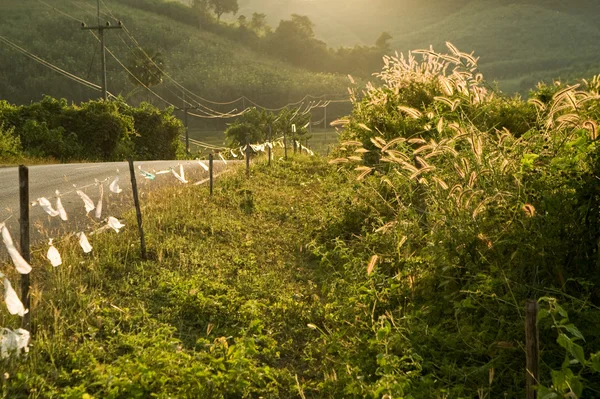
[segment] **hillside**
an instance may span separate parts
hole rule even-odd
[[[109,11],[124,24],[145,50],[160,53],[166,71],[176,80],[195,93],[212,100],[225,101],[245,95],[265,104],[273,106],[295,101],[307,94],[339,93],[345,91],[347,78],[308,72],[251,50],[239,43],[217,34],[199,30],[162,15],[126,6],[118,1],[106,1]],[[80,29],[79,20],[92,25],[96,22],[94,2],[61,0],[52,1],[52,6],[36,0],[26,0],[18,2],[0,2],[0,34],[34,54],[72,73],[99,84],[98,41],[89,33]],[[0,71],[0,99],[15,103],[28,103],[33,100],[39,100],[43,94],[79,101],[98,96],[96,92],[79,85],[51,71],[0,43],[0,57],[5,65]],[[157,105],[165,105],[162,101],[143,93],[131,94],[135,87],[121,66],[107,53],[108,87],[113,94],[122,95],[135,102],[150,99]],[[125,32],[113,30],[106,33],[108,47],[126,66],[135,46]],[[158,94],[174,104],[182,105],[181,90],[165,77],[163,83],[153,88]],[[115,22],[107,13],[101,18]]]
[[[446,41],[451,41],[464,51],[474,51],[480,58],[481,71],[490,79],[499,81],[501,89],[507,92],[519,91],[525,92],[540,80],[550,80],[555,77],[569,78],[576,76],[586,76],[599,72],[596,66],[600,60],[597,50],[597,44],[600,33],[595,18],[600,11],[600,4],[587,0],[568,2],[532,0],[520,1],[464,0],[449,2],[436,0],[424,3],[411,0],[400,1],[382,0],[369,1],[365,0],[319,2],[304,0],[277,0],[278,7],[273,7],[273,0],[241,0],[240,13],[250,13],[255,9],[267,14],[271,23],[276,25],[280,19],[288,17],[292,12],[308,15],[315,23],[317,36],[332,46],[362,44],[372,44],[382,31],[388,31],[394,37],[393,49],[402,52],[431,45],[440,49]]]

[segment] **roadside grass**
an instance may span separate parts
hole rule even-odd
[[[321,178],[327,165],[321,159],[298,159],[274,164],[268,171],[259,161],[248,180],[243,169],[217,181],[214,197],[209,197],[206,186],[182,186],[149,193],[143,205],[144,224],[151,260],[140,260],[134,212],[123,218],[127,228],[118,234],[111,231],[89,237],[94,251],[89,256],[83,255],[74,236],[56,245],[63,258],[63,265],[53,269],[40,251],[34,252],[32,279],[33,337],[31,351],[25,359],[3,361],[2,398],[42,397],[83,398],[182,397],[295,397],[300,393],[296,375],[315,375],[306,358],[305,342],[319,335],[306,326],[322,315],[324,310],[319,288],[319,272],[306,247],[311,239],[310,231],[320,218],[314,196],[323,196]],[[17,328],[17,320],[3,309],[0,314],[0,326]],[[7,273],[15,286],[19,278],[13,273]],[[2,272],[14,269],[6,263]]]

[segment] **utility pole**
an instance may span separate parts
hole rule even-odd
[[[187,103],[185,99],[185,90],[183,93],[183,101],[184,121],[185,132],[186,142],[186,153],[189,157],[190,153],[189,137],[188,118],[188,108]]]
[[[83,30],[98,30],[100,38],[101,54],[100,52],[101,64],[102,88],[103,96],[105,102],[108,98],[107,85],[106,60],[106,56],[105,39],[104,31],[112,29],[122,29],[122,24],[119,20],[118,26],[111,26],[109,21],[104,24],[106,25],[101,25],[100,18],[100,0],[97,0],[97,21],[98,25],[94,27],[89,27],[84,23],[81,24]]]

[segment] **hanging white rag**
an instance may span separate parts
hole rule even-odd
[[[60,216],[63,221],[67,221],[68,219],[67,213],[66,212],[62,204],[59,191],[57,189],[56,193],[57,197],[56,204],[56,208],[59,213]]]
[[[83,232],[79,232],[81,233],[78,233],[79,239],[79,243],[85,253],[89,253],[92,251],[92,247],[89,242],[86,236]]]
[[[111,216],[109,216],[108,219],[108,226],[113,229],[118,233],[120,232],[118,231],[126,225],[123,224],[117,219]]]
[[[119,175],[117,175],[113,181],[109,186],[110,191],[117,194],[121,193],[123,191],[121,188],[120,189],[118,184],[119,180]]]
[[[95,206],[91,199],[84,193],[82,191],[78,190],[76,192],[80,197],[83,201],[85,206],[86,214],[95,209]]]
[[[209,171],[209,167],[203,162],[198,160],[198,162],[202,168],[206,171]]]
[[[4,299],[10,314],[13,315],[17,314],[22,317],[28,312],[19,298],[17,294],[13,288],[10,282],[7,278],[4,278]]]
[[[51,238],[49,241],[49,248],[47,254],[47,258],[51,263],[53,267],[56,267],[62,264],[62,260],[60,254],[57,249],[53,246],[53,241]]]
[[[4,223],[1,223],[0,226],[2,234],[3,241],[11,258],[16,269],[20,274],[26,274],[30,273],[32,269],[30,265],[25,260],[18,251],[15,246],[9,232]]]
[[[7,358],[14,353],[18,355],[21,353],[21,350],[28,353],[29,349],[28,347],[30,338],[30,333],[26,330],[20,328],[13,331],[3,327],[0,331],[0,358],[4,359]]]
[[[95,216],[97,219],[101,219],[103,203],[103,192],[104,192],[102,183],[100,183],[99,188],[99,200],[96,207]]]
[[[46,213],[52,217],[58,216],[59,212],[54,209],[53,208],[50,202],[47,198],[43,197],[37,199],[37,201],[42,208]]]

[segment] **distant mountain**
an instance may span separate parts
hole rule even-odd
[[[163,69],[177,81],[200,96],[217,102],[235,99],[243,95],[268,106],[279,106],[299,99],[308,94],[315,95],[346,92],[347,80],[345,76],[309,72],[253,50],[232,36],[236,32],[230,29],[226,34],[211,33],[179,21],[160,11],[163,3],[156,0],[104,0],[101,20],[115,23],[120,19],[145,50],[159,53],[164,63]],[[78,0],[26,0],[12,1],[0,0],[0,34],[33,54],[93,83],[99,84],[99,43],[89,32],[81,30],[80,21],[96,25],[96,1]],[[33,100],[39,100],[43,94],[79,101],[99,97],[98,93],[76,83],[49,70],[0,42],[0,99],[16,103],[28,103]],[[166,105],[163,101],[141,90],[134,92],[136,86],[131,82],[127,72],[107,53],[108,89],[116,95],[128,96],[133,101],[148,99],[161,106]],[[127,66],[138,46],[127,36],[126,31],[112,30],[106,33],[106,42],[109,49]],[[183,106],[182,90],[165,76],[162,83],[153,88],[161,97],[178,106]],[[231,105],[210,105],[218,110],[227,111],[231,109]],[[178,12],[189,13],[184,7]]]
[[[600,2],[593,0],[572,0],[567,2],[555,0],[433,0],[426,1],[414,0],[240,0],[240,14],[251,15],[253,11],[265,12],[273,26],[292,13],[308,15],[316,25],[317,36],[332,46],[362,44],[372,44],[382,31],[388,31],[393,37],[393,48],[401,52],[433,45],[436,50],[445,49],[444,42],[451,41],[463,51],[473,52],[480,57],[480,67],[488,79],[497,80],[506,92],[520,91],[525,92],[539,80],[549,80],[555,77],[568,78],[600,73],[600,26],[597,21],[600,11]]]

